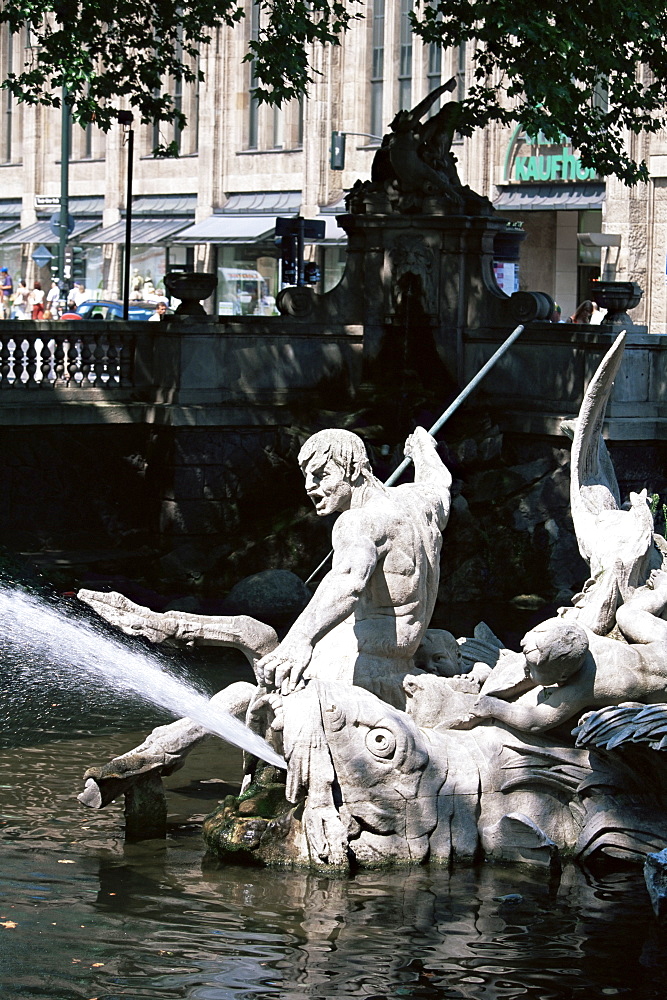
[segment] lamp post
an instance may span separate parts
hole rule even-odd
[[[70,107],[67,101],[67,88],[63,86],[61,98],[61,178],[60,203],[58,233],[59,248],[58,261],[58,274],[61,291],[61,298],[66,298],[68,289],[66,288],[65,267],[66,248],[69,232],[68,206],[69,180],[68,174],[70,154]]]
[[[133,116],[129,110],[120,110],[117,116],[120,124],[127,127],[126,133],[127,139],[127,172],[125,246],[123,282],[123,320],[127,321],[129,314],[129,305],[131,250],[132,204],[133,161],[134,147],[134,132],[132,128]]]

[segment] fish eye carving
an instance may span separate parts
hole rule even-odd
[[[396,748],[396,740],[393,733],[390,730],[383,727],[379,727],[369,731],[366,736],[366,746],[375,756],[383,758],[388,758],[392,756]]]
[[[339,731],[345,726],[346,722],[345,712],[335,702],[331,702],[326,706],[325,710],[328,716],[327,723],[330,729],[334,731]]]

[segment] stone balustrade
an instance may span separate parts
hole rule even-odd
[[[289,420],[291,404],[308,399],[317,407],[324,385],[335,386],[340,400],[350,399],[369,373],[363,368],[365,345],[362,327],[331,322],[306,324],[285,317],[236,317],[155,324],[95,321],[63,322],[5,322],[0,325],[0,425],[136,423],[181,426],[276,426]],[[586,384],[618,331],[601,327],[582,327],[534,321],[483,381],[474,398],[492,411],[501,430],[544,436],[560,436],[560,420],[576,415]],[[629,330],[624,359],[608,408],[606,426],[610,437],[621,440],[667,440],[667,336]],[[469,331],[440,347],[441,364],[461,388],[467,384],[511,331],[489,327]]]
[[[279,425],[289,420],[289,405],[310,395],[317,401],[322,385],[334,383],[343,398],[360,384],[362,375],[362,337],[360,328],[340,325],[333,331],[317,323],[307,329],[287,318],[230,317],[219,320],[186,317],[160,323],[90,320],[56,322],[6,321],[0,324],[0,425],[93,425],[122,423],[196,426]]]
[[[0,392],[16,392],[38,389],[46,391],[56,388],[90,389],[95,388],[108,391],[132,385],[134,364],[135,334],[116,330],[112,324],[97,324],[92,331],[89,324],[67,324],[59,325],[57,329],[44,329],[45,324],[23,322],[16,324],[4,323],[0,328]]]

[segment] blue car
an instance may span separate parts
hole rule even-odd
[[[92,300],[81,303],[75,311],[66,311],[61,315],[61,320],[85,319],[123,320],[123,303],[115,300]],[[136,321],[148,320],[155,312],[156,303],[152,303],[140,301],[129,302],[128,319]],[[168,314],[173,313],[169,309]]]

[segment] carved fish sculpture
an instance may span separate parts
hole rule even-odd
[[[253,819],[253,853],[258,860],[340,868],[476,858],[483,855],[514,860],[549,862],[561,853],[585,856],[599,849],[636,859],[659,847],[664,839],[660,818],[665,804],[646,803],[645,778],[611,755],[550,744],[536,737],[522,737],[497,724],[485,724],[471,731],[422,730],[406,715],[363,689],[313,680],[304,689],[284,699],[284,752],[288,763],[287,798],[294,806],[281,822]],[[213,816],[204,831],[210,846],[224,855],[226,851]]]

